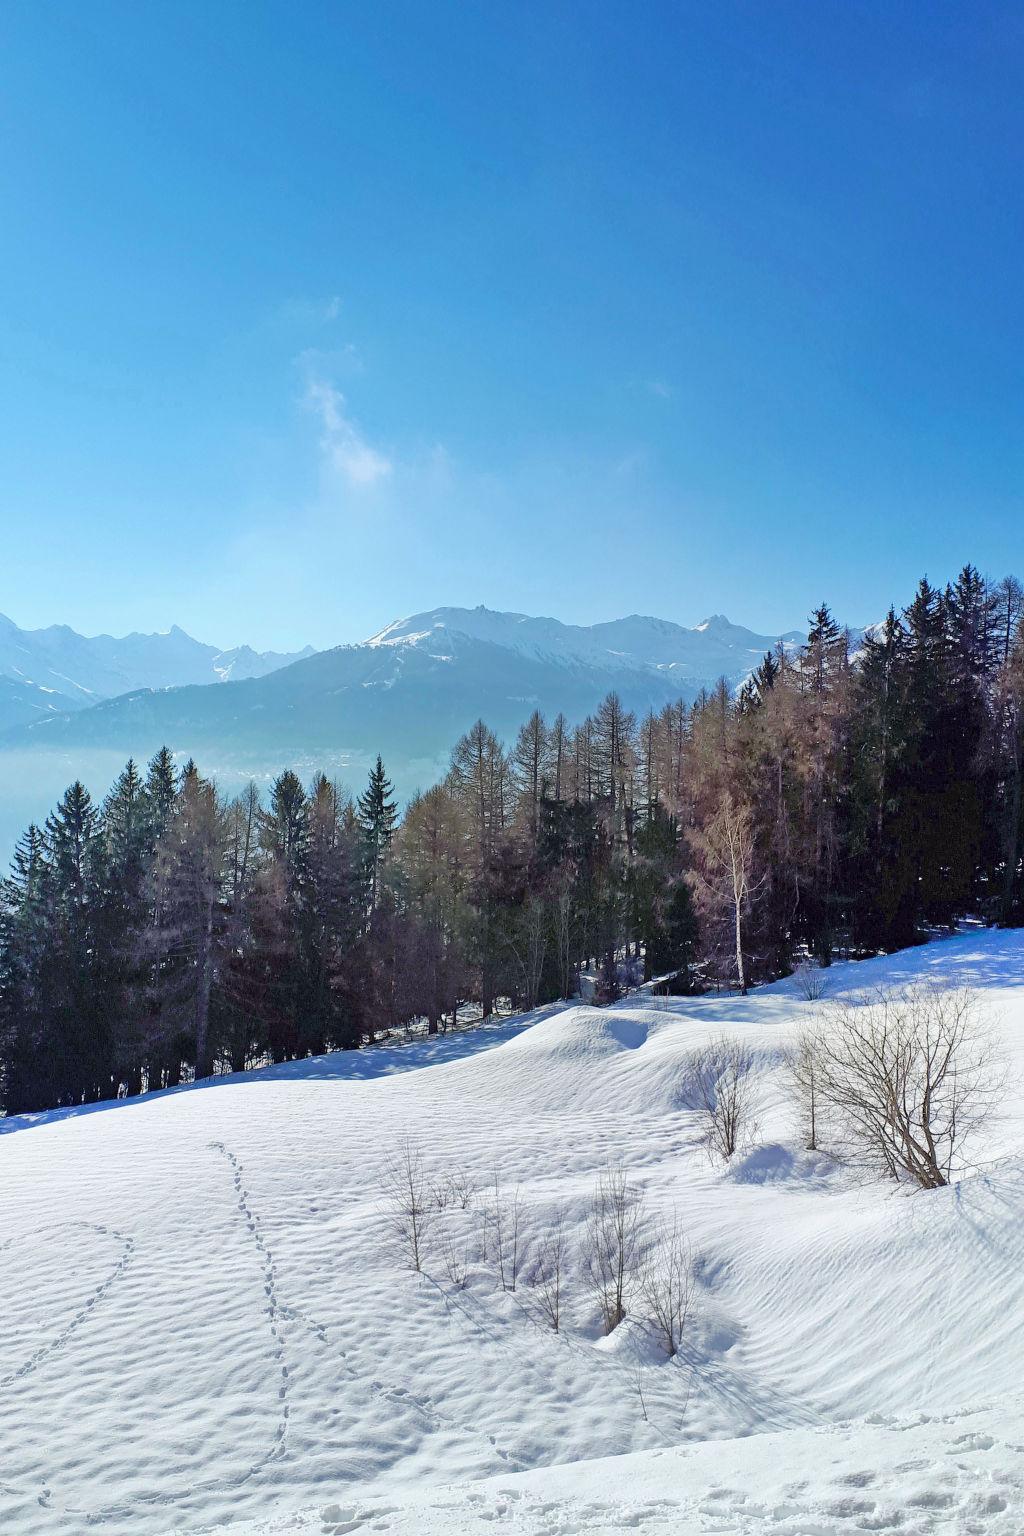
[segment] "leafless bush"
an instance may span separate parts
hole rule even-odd
[[[551,1225],[541,1245],[537,1262],[531,1277],[531,1282],[542,1313],[551,1328],[556,1332],[560,1332],[565,1281],[565,1270],[568,1262],[569,1250],[565,1211],[560,1206],[554,1214]]]
[[[453,1202],[461,1209],[468,1209],[474,1201],[477,1191],[477,1186],[470,1176],[462,1170],[450,1176],[449,1185],[453,1198]]]
[[[611,1333],[625,1317],[641,1263],[644,1220],[643,1192],[629,1183],[624,1168],[610,1168],[601,1175],[595,1193],[585,1235],[582,1255],[583,1267],[596,1295],[606,1333]]]
[[[825,993],[828,986],[828,978],[824,969],[809,960],[804,960],[795,968],[794,977],[798,993],[805,1001],[818,1001]]]
[[[633,1383],[638,1396],[643,1422],[649,1422],[645,1392],[646,1380],[646,1374],[643,1361],[638,1359],[634,1362],[633,1371]]]
[[[894,1179],[907,1178],[924,1188],[941,1187],[964,1165],[964,1150],[995,1107],[1001,1076],[991,1040],[979,1016],[978,998],[968,987],[922,985],[882,992],[854,1001],[838,1000],[824,1008],[813,1046],[821,1100],[835,1109],[850,1156],[882,1166]]]
[[[442,1265],[449,1283],[456,1289],[463,1289],[467,1283],[468,1271],[471,1255],[471,1245],[465,1240],[460,1241],[447,1227],[442,1233],[439,1246]]]
[[[820,1053],[817,1039],[813,1034],[805,1033],[788,1055],[788,1064],[790,1076],[800,1109],[806,1146],[807,1150],[818,1150],[823,1106],[822,1099]]]
[[[670,1357],[676,1355],[687,1324],[692,1314],[695,1287],[691,1251],[676,1218],[660,1231],[644,1264],[641,1277],[641,1294],[658,1339]]]
[[[432,1189],[433,1205],[439,1212],[449,1208],[468,1209],[471,1205],[476,1193],[476,1186],[464,1170],[457,1170],[434,1182]]]
[[[704,1123],[703,1138],[710,1154],[730,1159],[744,1138],[752,1134],[753,1085],[752,1076],[753,1058],[748,1046],[722,1038],[695,1054],[689,1065],[696,1107]]]
[[[505,1291],[515,1292],[522,1258],[520,1241],[523,1200],[520,1185],[509,1194],[502,1188],[499,1171],[495,1168],[485,1219],[485,1227],[490,1239],[489,1251],[496,1267],[500,1284]]]
[[[383,1207],[393,1233],[411,1267],[419,1273],[422,1268],[426,1241],[432,1218],[430,1185],[419,1149],[406,1137],[399,1142],[394,1152],[385,1157],[380,1176]]]

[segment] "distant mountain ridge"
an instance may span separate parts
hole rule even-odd
[[[571,625],[552,619],[479,608],[440,608],[392,623],[364,643],[371,647],[409,645],[429,651],[452,635],[494,645],[537,660],[607,666],[613,657],[623,666],[671,672],[688,685],[710,686],[722,675],[739,682],[778,641],[790,646],[804,641],[804,633],[795,630],[773,636],[758,634],[717,614],[690,628],[667,620],[637,614],[588,626]]]
[[[393,622],[361,644],[338,646],[216,687],[194,686],[137,689],[70,713],[51,712],[4,738],[19,745],[104,747],[142,756],[164,742],[176,750],[255,754],[366,752],[386,751],[403,759],[436,757],[480,715],[506,736],[535,708],[551,716],[561,711],[575,721],[593,710],[605,693],[615,689],[631,709],[658,708],[680,697],[691,699],[722,677],[737,687],[769,648],[798,644],[802,633],[758,634],[718,614],[691,628],[639,614],[586,627],[481,608],[438,608]],[[204,656],[202,665],[207,678],[216,658]]]
[[[87,709],[100,701],[138,690],[211,683],[259,676],[314,653],[311,647],[296,653],[258,652],[246,645],[226,650],[194,639],[176,625],[164,633],[84,637],[64,624],[26,631],[0,613],[0,730],[27,724],[42,717]]]
[[[103,795],[129,755],[143,761],[165,743],[182,759],[191,754],[231,794],[253,778],[264,786],[286,765],[306,779],[318,768],[357,789],[380,751],[401,798],[438,780],[456,739],[480,716],[507,742],[535,708],[551,719],[561,710],[572,723],[584,719],[612,689],[637,713],[696,695],[722,677],[735,689],[772,646],[800,644],[804,633],[761,634],[716,615],[691,628],[642,614],[587,626],[480,608],[445,607],[397,620],[363,642],[292,659],[246,651],[220,652],[175,630],[132,648],[132,665],[151,667],[144,686],[90,703],[104,688],[115,689],[129,673],[120,641],[85,642],[95,670],[69,665],[66,648],[37,651],[30,669],[15,625],[0,630],[0,868],[27,822],[44,818],[70,780],[80,776],[94,794]],[[194,668],[185,687],[167,681],[185,665]]]

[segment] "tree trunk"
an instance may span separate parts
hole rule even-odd
[[[1021,810],[1021,759],[1019,748],[1015,756],[1007,830],[1007,840],[1001,910],[1002,923],[1008,923],[1012,909],[1020,846]]]
[[[742,944],[741,911],[741,901],[735,901],[735,939],[737,971],[741,995],[746,997],[747,993]]]
[[[209,1013],[212,982],[212,967],[211,960],[213,911],[212,906],[206,905],[201,918],[197,959],[197,972],[195,1010],[195,1077],[197,1081],[210,1075],[212,1067],[209,1057]]]

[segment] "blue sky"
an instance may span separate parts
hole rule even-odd
[[[87,631],[182,626],[219,644],[324,645],[363,637],[395,616],[442,603],[484,603],[585,622],[639,610],[693,624],[714,610],[768,631],[798,623],[823,595],[852,623],[908,596],[919,573],[945,580],[969,557],[994,575],[1024,571],[1024,287],[1023,282],[1024,9],[1018,4],[759,0],[692,3],[231,3],[35,3],[0,8],[0,609],[25,626],[61,621]]]

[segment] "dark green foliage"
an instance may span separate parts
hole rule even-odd
[[[358,799],[358,820],[365,842],[365,855],[369,881],[369,896],[371,908],[376,906],[382,868],[393,839],[397,822],[397,805],[393,797],[393,787],[385,772],[380,755],[370,773],[367,789]]]

